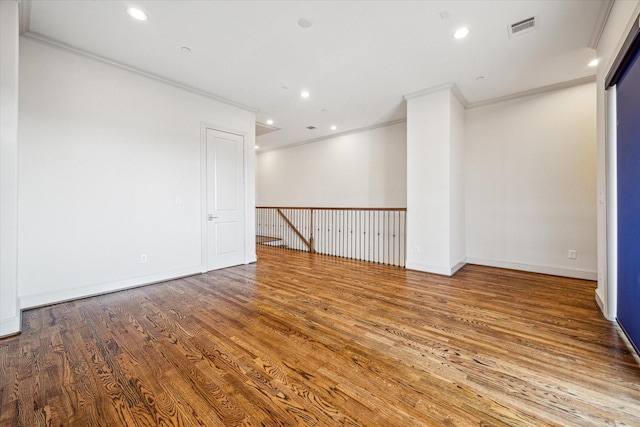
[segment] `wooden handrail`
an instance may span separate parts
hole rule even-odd
[[[385,208],[357,207],[305,207],[283,206],[256,206],[257,209],[284,209],[307,210],[331,210],[360,211],[406,211],[408,208]]]

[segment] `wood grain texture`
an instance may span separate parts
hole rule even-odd
[[[594,282],[468,265],[451,278],[374,264],[257,245],[259,263],[27,311],[21,335],[0,340],[0,426],[498,426],[640,426],[640,365],[616,325],[603,319],[594,302]]]

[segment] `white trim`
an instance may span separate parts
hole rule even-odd
[[[207,177],[206,140],[207,129],[211,126],[201,121],[201,144],[200,149],[201,171],[201,260],[200,271],[204,274],[207,270],[208,251],[207,248],[207,226],[206,222],[207,214],[207,184],[206,179]]]
[[[3,319],[0,323],[0,338],[2,338],[13,335],[19,334],[21,331],[21,313],[19,315],[11,318]]]
[[[257,261],[256,247],[256,211],[255,207],[256,191],[255,177],[256,171],[256,152],[255,148],[256,140],[255,129],[253,134],[250,133],[243,136],[244,149],[243,154],[243,158],[244,200],[244,226],[245,230],[244,241],[244,258],[245,264],[254,263]]]
[[[616,46],[612,51],[608,59],[608,62],[604,68],[603,79],[603,85],[606,85],[606,81],[607,76],[612,72],[612,69],[616,61],[618,55],[622,49],[626,40],[627,36],[636,22],[640,13],[640,1],[634,9],[634,11],[631,15],[629,22],[625,26],[624,31],[620,33],[620,38]],[[606,86],[605,87],[606,92]]]
[[[610,319],[615,319],[617,315],[618,239],[617,163],[617,87],[612,85],[605,93],[605,127],[606,137],[605,155],[606,191],[607,195],[606,214],[606,232],[607,250],[606,255],[607,259],[606,304],[605,316]]]
[[[605,28],[612,9],[613,8],[614,0],[604,0],[601,5],[590,39],[588,46],[596,51]]]
[[[483,101],[471,103],[466,105],[467,109],[475,108],[485,106],[492,104],[540,94],[553,91],[595,82],[596,82],[596,75],[594,74],[589,76],[545,86],[540,87],[533,89],[512,94]]]
[[[417,262],[410,261],[406,261],[405,269],[419,271],[428,273],[441,275],[448,276],[452,276],[459,270],[466,265],[466,261],[461,261],[452,267],[431,265]]]
[[[456,98],[461,104],[465,109],[469,104],[468,102],[459,88],[456,84],[453,84],[452,88],[451,86],[451,91]]]
[[[464,259],[459,262],[456,264],[450,269],[451,273],[450,275],[454,275],[462,268],[467,264],[467,261],[465,257]]]
[[[469,104],[463,94],[455,83],[445,83],[418,91],[406,94],[402,97],[407,100],[438,92],[445,90],[450,90],[463,106],[467,107]]]
[[[611,318],[607,317],[605,313],[606,313],[605,303],[604,302],[596,290],[595,293],[595,299],[598,306],[600,310],[604,317],[611,321],[615,321],[615,318]]]
[[[207,128],[217,131],[236,135],[245,138],[248,136],[249,132],[220,125],[214,123],[201,121],[201,130],[203,124]]]
[[[30,28],[31,6],[32,0],[16,0],[19,5],[19,36],[29,32]]]
[[[25,39],[50,47],[55,48],[116,67],[125,70],[129,71],[191,93],[205,97],[228,105],[248,111],[255,114],[260,110],[243,104],[185,84],[133,67],[124,64],[89,52],[66,44],[35,32],[28,32],[21,36]]]
[[[69,289],[24,296],[19,298],[19,304],[21,310],[29,309],[89,297],[95,296],[157,283],[178,279],[184,277],[200,274],[199,266],[192,267],[144,276],[111,282],[107,282]]]
[[[307,144],[340,137],[348,135],[367,131],[403,123],[406,123],[406,118],[400,119],[372,125],[342,132],[328,135],[308,140],[299,141],[294,143],[272,148],[259,149],[255,152],[258,154],[274,151],[285,149]],[[260,136],[256,136],[256,142],[259,137]]]
[[[500,268],[516,270],[544,274],[565,277],[596,281],[597,279],[597,271],[593,270],[572,268],[523,263],[511,261],[468,257],[466,261],[470,264],[473,264]]]
[[[416,262],[410,261],[406,261],[405,267],[406,269],[441,275],[450,276],[450,269],[446,267],[442,266],[437,266]]]

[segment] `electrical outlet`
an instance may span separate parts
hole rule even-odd
[[[140,261],[142,264],[147,263],[148,259],[147,254],[141,254],[140,259]]]
[[[568,258],[571,259],[576,259],[577,257],[577,251],[575,250],[569,250],[568,253]]]

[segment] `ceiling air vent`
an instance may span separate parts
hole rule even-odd
[[[536,25],[536,20],[535,16],[530,18],[526,19],[513,24],[508,27],[509,33],[510,38],[524,34],[529,32],[537,28]]]

